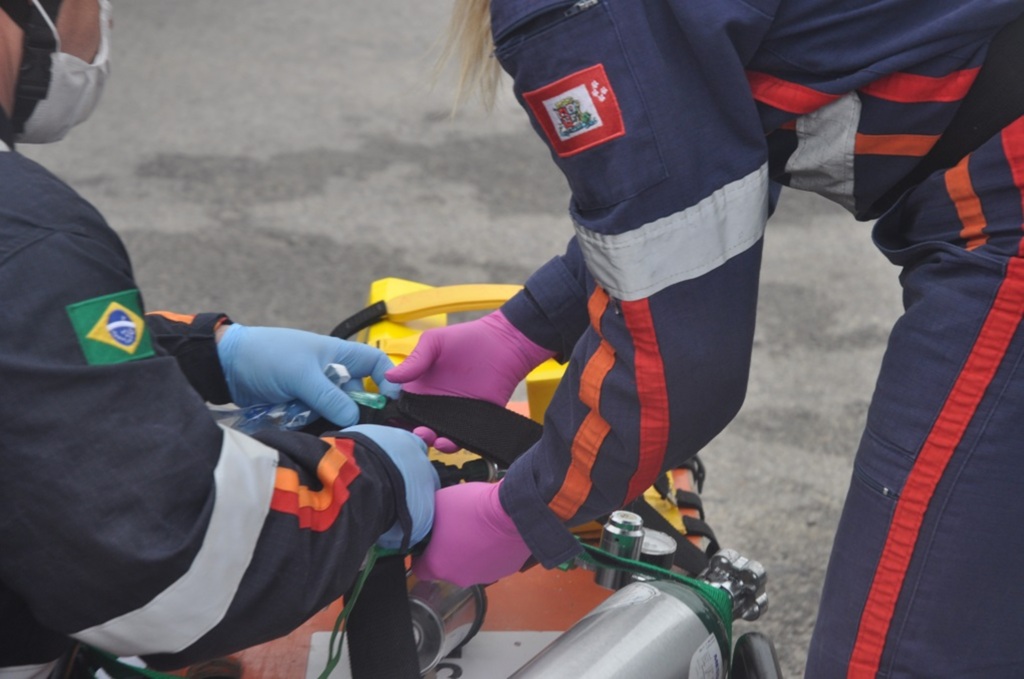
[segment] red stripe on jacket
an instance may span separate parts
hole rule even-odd
[[[769,74],[752,71],[748,71],[747,76],[754,98],[758,101],[780,110],[803,115],[817,110],[828,104],[837,100],[841,96],[821,92],[809,87],[790,82]]]
[[[936,102],[943,103],[956,102],[963,99],[973,84],[979,72],[979,67],[955,71],[945,76],[935,77],[904,73],[895,73],[884,77],[862,88],[861,92],[884,100],[899,103],[919,103]]]

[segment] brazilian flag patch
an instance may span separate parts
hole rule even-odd
[[[139,290],[133,289],[68,305],[66,309],[87,362],[92,365],[114,364],[149,357],[155,355],[147,328],[141,312]]]

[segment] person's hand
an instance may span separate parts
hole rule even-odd
[[[501,506],[498,496],[500,483],[473,482],[449,486],[436,493],[433,534],[423,553],[413,559],[412,569],[417,578],[424,580],[444,580],[465,587],[475,584],[487,584],[517,572],[530,556],[530,552],[511,519]]]
[[[499,310],[476,320],[425,331],[412,353],[400,365],[386,372],[386,379],[401,384],[404,390],[416,394],[460,396],[484,400],[503,406],[507,404],[518,384],[536,367],[555,353],[532,342],[513,326]],[[419,427],[413,431],[442,452],[453,452],[459,449],[458,445],[446,438],[436,438],[434,432],[424,427]]]
[[[278,404],[297,399],[330,421],[340,426],[354,425],[359,419],[358,406],[343,392],[346,388],[361,389],[361,378],[370,376],[385,396],[398,398],[399,387],[387,381],[384,373],[394,365],[384,352],[367,345],[300,330],[281,328],[255,327],[233,324],[226,327],[217,344],[218,354],[234,404],[244,407],[264,403]],[[341,363],[353,378],[340,389],[323,374],[329,363]]]
[[[342,433],[358,433],[373,441],[390,459],[401,474],[405,485],[405,500],[412,523],[408,546],[414,545],[423,539],[431,529],[435,514],[435,494],[440,486],[438,476],[428,457],[426,445],[419,437],[405,430],[379,425],[366,424],[345,428]],[[386,549],[400,549],[404,535],[402,527],[397,520],[394,525],[379,538],[377,545]]]

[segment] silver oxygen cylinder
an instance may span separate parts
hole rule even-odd
[[[729,654],[726,627],[711,605],[690,587],[672,580],[657,580],[648,582],[635,582],[618,590],[517,671],[510,679],[564,679],[568,677],[585,677],[589,679],[620,679],[624,677],[642,677],[646,679],[726,679],[729,671]]]
[[[421,675],[428,673],[442,660],[467,642],[478,632],[483,622],[486,611],[486,597],[483,587],[477,585],[466,588],[444,581],[430,581],[420,580],[410,572],[407,577],[408,596]]]
[[[643,519],[636,513],[625,510],[613,511],[602,530],[600,546],[604,552],[636,561],[640,557],[644,536]],[[627,571],[610,567],[598,567],[595,572],[595,583],[610,589],[620,589],[632,581],[632,575]]]

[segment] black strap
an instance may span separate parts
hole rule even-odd
[[[405,559],[400,555],[378,557],[364,584],[356,605],[352,608],[346,623],[352,679],[419,679],[420,671],[406,584]],[[353,593],[348,592],[346,599]]]
[[[673,496],[675,505],[681,509],[690,509],[698,512],[699,518],[703,520],[705,516],[702,501],[700,497],[696,492],[686,491],[675,489]]]
[[[733,679],[781,679],[783,675],[778,660],[774,645],[770,638],[759,632],[748,632],[738,637],[733,650],[733,665],[729,676]]]
[[[347,339],[356,333],[384,319],[388,313],[385,301],[380,301],[363,309],[342,321],[331,331],[330,335],[337,338],[343,339]]]
[[[542,425],[505,407],[477,399],[449,396],[430,396],[404,392],[399,400],[399,411],[405,416],[422,425],[427,426],[466,449],[502,466],[507,467],[539,440],[543,432]]]
[[[543,431],[542,425],[507,408],[485,401],[462,397],[425,395],[403,392],[399,400],[389,400],[383,409],[375,409],[360,405],[360,424],[386,424],[410,429],[416,426],[428,426],[439,435],[449,438],[463,448],[505,468],[539,440]],[[319,434],[334,427],[320,420],[304,429],[307,433]]]
[[[923,181],[934,172],[950,168],[1012,122],[1024,114],[1024,32],[1024,14],[997,32],[991,43],[985,60],[971,88],[945,131],[930,151],[909,174],[875,203],[870,216],[877,216],[894,204],[902,194]]]
[[[672,488],[667,474],[663,473],[658,476],[653,485],[653,487],[659,494],[661,498],[671,501]]]
[[[41,10],[33,4],[29,19],[22,27],[24,31],[23,55],[17,83],[11,122],[16,132],[22,132],[25,123],[31,115],[39,101],[46,99],[51,77],[52,55],[57,49],[56,38],[50,25],[41,14]],[[45,9],[54,22],[59,10],[60,0],[44,3]]]
[[[699,455],[695,455],[681,464],[680,467],[691,471],[696,489],[697,494],[703,492],[703,487],[706,477],[706,468],[702,460]]]
[[[719,544],[713,530],[707,522],[702,519],[695,517],[684,515],[681,518],[685,531],[685,535],[695,535],[707,539],[709,544],[705,551],[710,555],[718,552],[720,548]]]

